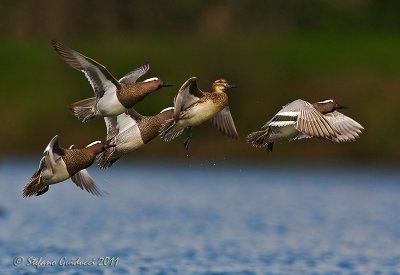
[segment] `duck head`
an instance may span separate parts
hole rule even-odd
[[[228,89],[232,88],[236,88],[238,86],[229,83],[226,79],[218,79],[214,81],[212,85],[212,91],[220,91],[224,92]]]
[[[313,105],[317,110],[323,114],[333,112],[338,109],[345,109],[348,107],[338,103],[338,102],[332,99],[325,99],[325,100],[314,103],[313,104]]]
[[[95,141],[86,146],[86,150],[87,149],[92,152],[96,155],[104,151],[109,148],[115,147],[117,145],[113,144],[109,144],[102,141]]]
[[[152,77],[154,78],[150,78],[143,81],[143,83],[147,83],[150,86],[154,88],[154,90],[159,90],[161,88],[166,87],[170,87],[174,85],[169,83],[168,83],[164,81],[157,77]]]

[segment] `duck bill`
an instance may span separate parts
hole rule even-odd
[[[228,83],[227,88],[237,88],[237,86],[233,84],[229,84]]]
[[[174,85],[166,82],[164,82],[159,86],[164,87],[170,87]]]
[[[335,109],[346,109],[349,107],[340,104],[338,103],[337,102]]]

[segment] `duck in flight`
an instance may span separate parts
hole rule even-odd
[[[267,150],[272,152],[274,143],[278,139],[287,138],[291,140],[295,140],[315,137],[330,140],[336,142],[348,142],[356,140],[364,129],[359,123],[336,110],[348,108],[329,98],[312,104],[303,100],[299,99],[286,105],[271,119],[263,126],[263,130],[254,132],[247,136],[247,142],[257,147],[267,147]]]
[[[70,177],[74,183],[83,190],[84,189],[90,193],[97,196],[102,196],[102,192],[98,187],[85,168],[91,166],[98,154],[115,145],[109,145],[99,141],[96,141],[81,149],[77,149],[73,144],[67,149],[60,147],[58,143],[58,136],[56,135],[49,143],[44,152],[37,171],[33,175],[28,183],[23,190],[23,197],[38,196],[45,193],[49,190],[49,186],[66,180]]]
[[[98,156],[98,165],[103,169],[110,167],[116,161],[122,156],[141,147],[149,142],[159,135],[159,130],[162,124],[168,119],[173,118],[174,108],[170,107],[162,110],[159,114],[152,116],[144,116],[137,112],[134,108],[130,108],[122,114],[112,117],[104,117],[107,130],[107,134],[106,143],[114,146],[107,149]]]
[[[238,137],[237,131],[228,104],[228,98],[226,91],[237,86],[228,83],[226,79],[219,79],[214,81],[209,92],[201,91],[197,85],[197,77],[191,77],[183,84],[174,100],[174,113],[173,117],[165,122],[160,129],[160,136],[165,141],[169,141],[182,134],[185,128],[189,128],[189,134],[184,143],[186,150],[192,137],[192,128],[210,119],[212,124],[221,132],[229,137],[234,138]]]
[[[145,64],[130,72],[118,80],[102,65],[94,60],[79,53],[65,46],[59,42],[52,40],[52,44],[55,50],[63,59],[67,64],[74,68],[83,72],[89,81],[94,91],[95,97],[82,100],[71,104],[70,108],[73,114],[80,120],[84,122],[102,117],[119,115],[136,104],[149,94],[164,87],[172,86],[172,84],[167,83],[156,77],[147,79],[141,82],[137,82],[138,78],[145,74],[150,68],[149,64]]]

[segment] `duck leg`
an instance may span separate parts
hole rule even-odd
[[[189,132],[188,136],[185,140],[183,144],[184,144],[185,149],[188,150],[188,146],[190,141],[192,137],[192,126],[189,127]]]
[[[270,142],[268,143],[267,144],[267,152],[272,152],[273,150],[273,148],[274,142]]]

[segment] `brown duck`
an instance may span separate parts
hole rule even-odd
[[[180,89],[174,101],[174,116],[163,124],[160,130],[160,135],[163,140],[168,141],[172,140],[181,134],[185,128],[189,128],[189,134],[184,143],[185,148],[188,149],[188,145],[192,136],[192,127],[211,119],[212,124],[225,135],[234,138],[238,137],[237,131],[228,105],[228,97],[225,92],[231,88],[237,87],[229,83],[224,79],[219,79],[213,82],[210,92],[204,92],[199,89],[197,85],[197,77],[192,77],[185,82]]]
[[[150,78],[141,82],[136,81],[150,69],[149,64],[145,64],[130,72],[119,80],[118,80],[102,65],[94,60],[79,53],[69,48],[58,42],[53,40],[52,43],[54,48],[67,64],[74,68],[83,72],[89,81],[95,93],[95,97],[86,99],[73,103],[70,107],[73,114],[80,120],[84,122],[102,117],[119,115],[133,106],[149,94],[163,87],[173,86],[156,77]]]
[[[108,145],[99,141],[94,142],[82,149],[77,149],[73,144],[67,149],[60,147],[58,143],[58,136],[56,135],[50,142],[46,148],[41,159],[38,170],[34,173],[29,182],[23,189],[23,197],[38,196],[43,194],[49,190],[49,186],[71,178],[74,183],[79,187],[97,196],[101,196],[102,193],[97,186],[89,174],[86,169],[93,163],[97,155],[113,145]]]
[[[106,143],[109,144],[114,145],[114,147],[109,148],[99,155],[98,160],[99,166],[104,169],[109,167],[122,156],[139,148],[149,142],[157,136],[158,136],[161,125],[168,119],[173,117],[174,107],[170,107],[163,110],[158,114],[153,116],[143,116],[132,108],[131,108],[124,113],[114,117],[104,117],[107,129],[107,134]]]

